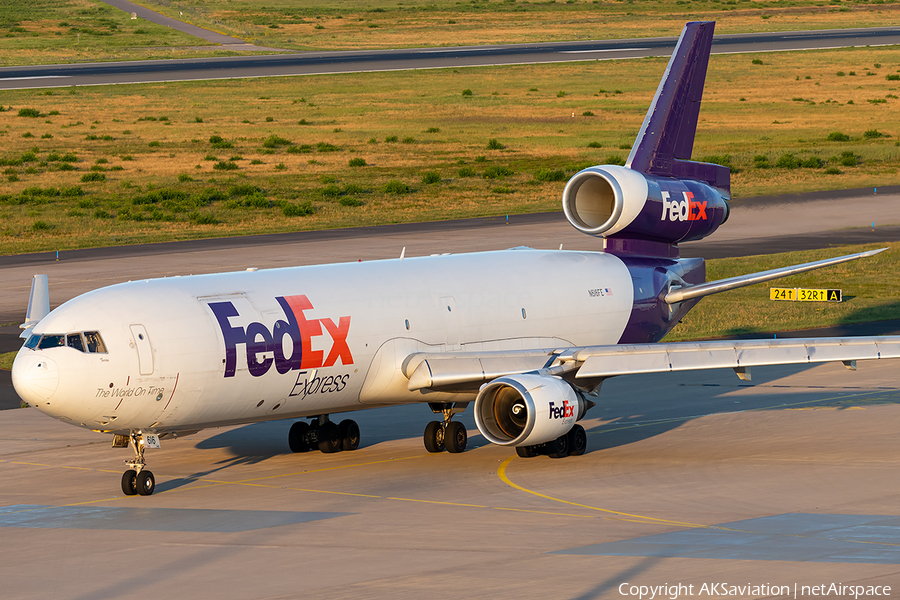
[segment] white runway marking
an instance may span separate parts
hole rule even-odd
[[[0,81],[29,80],[42,79],[50,79],[69,78],[72,76],[48,75],[46,76],[37,76],[15,77],[10,77],[0,78]]]

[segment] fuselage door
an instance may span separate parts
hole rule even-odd
[[[145,327],[139,324],[133,324],[129,326],[132,333],[133,342],[138,354],[139,364],[139,370],[141,375],[150,375],[154,372],[154,367],[152,349]]]

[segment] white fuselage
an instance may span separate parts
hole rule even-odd
[[[65,346],[20,350],[13,366],[13,382],[21,398],[49,415],[89,429],[120,432],[134,429],[157,432],[194,430],[212,426],[319,415],[394,404],[472,400],[456,394],[409,390],[401,370],[404,358],[416,352],[486,351],[616,344],[632,311],[633,284],[626,266],[612,254],[516,249],[505,251],[253,271],[136,281],[99,289],[70,300],[46,316],[34,329],[33,335],[96,331],[102,336],[106,352],[88,352]]]

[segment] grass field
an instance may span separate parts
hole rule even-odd
[[[143,4],[165,14],[228,33],[262,45],[294,49],[330,49],[375,48],[514,43],[677,35],[687,20],[716,20],[718,33],[879,26],[896,15],[897,5],[891,2],[868,3],[838,0],[650,0],[498,0],[405,0],[392,3],[373,0],[318,0],[300,5],[289,0],[233,0],[227,3],[204,0],[142,0]]]
[[[900,7],[896,0],[875,0],[870,3],[853,0],[600,0],[467,0],[407,0],[390,3],[373,0],[313,0],[301,4],[291,0],[230,0],[226,2],[203,0],[142,0],[138,3],[165,15],[264,46],[294,50],[335,50],[515,43],[678,35],[685,21],[701,19],[717,20],[717,33],[881,26],[897,19]],[[223,55],[236,54],[200,40],[130,16],[101,2],[89,0],[0,0],[0,31],[2,35],[0,65],[14,65]]]
[[[0,254],[200,237],[557,210],[565,178],[586,165],[619,161],[627,154],[667,61],[661,57],[640,60],[226,81],[153,84],[4,92],[0,123],[2,186],[0,193]],[[711,62],[694,156],[732,165],[734,197],[899,183],[900,49],[887,47],[788,53],[715,56]]]
[[[129,14],[102,3],[85,0],[28,0],[0,0],[0,66],[78,62],[221,55],[223,51],[205,41],[147,21],[131,19]]]

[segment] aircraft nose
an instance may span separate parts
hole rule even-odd
[[[37,406],[48,401],[57,389],[59,382],[59,371],[55,362],[38,353],[30,351],[20,351],[14,361],[11,374],[13,386],[20,398],[32,406]]]

